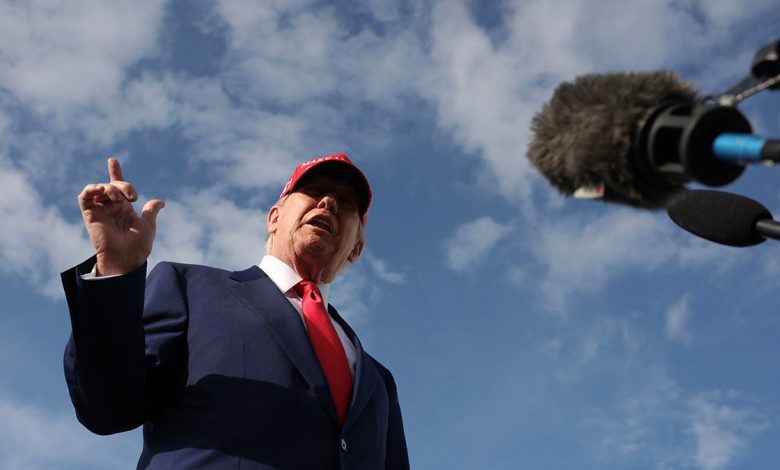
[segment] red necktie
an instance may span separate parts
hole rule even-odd
[[[327,380],[341,424],[343,425],[349,403],[352,386],[352,378],[343,345],[331,322],[320,293],[315,283],[304,280],[295,286],[295,290],[302,297],[302,311],[310,340]]]

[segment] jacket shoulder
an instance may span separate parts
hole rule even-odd
[[[378,360],[369,354],[367,352],[366,355],[374,366],[385,383],[387,387],[395,388],[395,383],[392,372],[386,367]]]
[[[171,275],[182,276],[187,278],[203,276],[222,277],[229,277],[233,272],[227,270],[204,265],[165,261],[161,261],[151,271],[149,275],[150,278],[158,276]]]

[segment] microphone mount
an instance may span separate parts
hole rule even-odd
[[[744,165],[717,159],[713,151],[713,143],[718,136],[725,133],[748,134],[752,132],[750,124],[741,112],[734,107],[696,103],[667,103],[653,109],[640,127],[637,152],[640,170],[659,184],[682,185],[694,181],[710,186],[723,186],[737,179],[745,169]]]
[[[777,141],[773,141],[763,150],[753,150],[759,155],[748,158],[738,158],[731,155],[744,149],[736,146],[739,139],[718,142],[725,145],[714,146],[719,137],[726,134],[749,137],[752,132],[750,123],[736,107],[737,103],[761,91],[769,89],[780,89],[780,40],[761,47],[755,54],[751,69],[751,74],[723,94],[704,97],[693,103],[670,102],[664,103],[651,110],[640,124],[638,129],[635,165],[646,177],[661,187],[681,186],[693,181],[709,186],[723,186],[736,180],[744,171],[746,162],[761,161],[769,163],[780,161],[780,152]],[[729,151],[721,151],[725,146]]]
[[[780,40],[762,46],[754,55],[751,68],[751,73],[727,91],[719,95],[704,97],[708,101],[713,101],[723,106],[733,106],[745,99],[755,94],[768,89],[780,89]]]

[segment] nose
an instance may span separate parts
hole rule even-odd
[[[320,199],[318,203],[318,208],[326,209],[335,214],[338,213],[338,201],[336,197],[331,193],[325,193]]]

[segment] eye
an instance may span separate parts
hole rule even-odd
[[[325,194],[326,190],[323,185],[313,184],[309,184],[311,185],[306,185],[298,189],[298,191],[311,197],[318,198]]]
[[[314,199],[320,199],[328,193],[337,200],[340,208],[347,211],[357,212],[359,207],[359,198],[352,188],[340,183],[335,183],[330,181],[316,181],[306,182],[295,190]]]
[[[342,210],[357,211],[358,207],[357,201],[353,197],[347,196],[339,198],[339,204]]]

